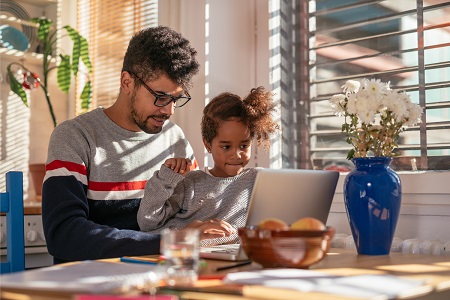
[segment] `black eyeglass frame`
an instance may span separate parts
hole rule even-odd
[[[129,74],[141,82],[141,83],[147,90],[149,92],[155,97],[154,105],[158,107],[163,107],[168,105],[172,102],[174,102],[174,107],[177,108],[181,107],[187,104],[192,98],[188,92],[184,90],[184,95],[179,96],[175,97],[169,94],[163,93],[157,93],[148,86],[139,76],[134,73],[130,71],[127,71]],[[163,104],[159,103],[158,102],[158,101],[162,101],[161,99],[167,97],[171,99],[168,102]],[[181,99],[185,99],[184,103],[180,105],[177,105],[177,101]]]

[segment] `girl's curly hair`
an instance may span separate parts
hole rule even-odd
[[[191,47],[189,41],[180,34],[167,27],[159,26],[144,29],[136,33],[130,41],[124,57],[122,72],[127,71],[136,74],[145,81],[150,80],[154,80],[165,74],[173,81],[180,85],[185,89],[189,89],[192,86],[191,79],[199,70],[199,64],[195,58],[197,53],[195,49]]]
[[[210,144],[215,136],[216,137],[218,129],[223,122],[233,119],[238,120],[247,126],[250,130],[251,138],[256,140],[258,146],[262,145],[267,149],[270,145],[270,136],[275,133],[280,129],[279,125],[272,119],[272,113],[276,110],[276,106],[273,100],[271,92],[267,91],[262,87],[252,89],[249,95],[243,99],[237,95],[231,93],[225,92],[212,99],[203,110],[203,117],[201,123],[201,130],[203,139]]]

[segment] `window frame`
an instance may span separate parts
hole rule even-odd
[[[276,34],[280,36],[279,48],[272,50],[272,55],[283,52],[283,57],[279,66],[283,71],[280,75],[279,83],[272,82],[273,88],[280,91],[280,100],[282,108],[281,118],[283,127],[282,142],[282,167],[291,168],[315,168],[313,161],[313,152],[322,149],[315,149],[313,142],[316,133],[311,129],[310,122],[312,118],[318,117],[311,114],[310,105],[313,101],[325,100],[320,99],[314,94],[315,90],[311,88],[315,83],[313,79],[315,70],[311,65],[316,58],[315,51],[311,51],[314,47],[310,38],[315,32],[314,22],[310,22],[310,4],[316,1],[305,1],[295,2],[280,0],[278,2],[279,8],[280,28],[278,32],[273,31],[272,35]],[[449,155],[438,156],[434,157],[427,154],[426,142],[427,126],[440,126],[426,123],[426,111],[424,111],[423,121],[420,125],[412,127],[408,130],[418,130],[420,134],[420,151],[419,170],[428,170],[428,159],[450,159]],[[425,103],[425,80],[424,76],[425,68],[423,54],[417,68],[422,68],[419,72],[419,79],[418,88],[420,97],[419,104],[426,109],[442,105],[445,109],[449,103],[444,101],[438,104]],[[419,47],[419,56],[424,50],[422,34],[427,28],[423,28],[423,17],[418,19],[420,31],[417,39],[423,43]],[[404,164],[409,157],[394,159]],[[423,15],[423,7],[419,7],[419,15]],[[433,6],[437,9],[443,4]],[[445,89],[445,82],[441,83]],[[368,1],[359,1],[363,4]],[[296,123],[298,126],[289,126]],[[286,21],[280,16],[285,16]],[[347,79],[353,79],[349,75]],[[291,99],[299,99],[297,102]],[[418,4],[423,1],[417,0]],[[442,128],[446,128],[444,123]]]

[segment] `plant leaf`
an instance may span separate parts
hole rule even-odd
[[[10,70],[8,69],[7,71],[8,73],[10,85],[11,90],[17,95],[20,97],[24,104],[28,107],[27,96],[25,91],[23,87],[18,81]]]
[[[60,55],[61,59],[61,61],[58,67],[57,74],[57,81],[60,88],[63,92],[68,93],[71,82],[71,75],[70,60],[70,56],[68,55]]]
[[[350,160],[354,157],[355,151],[356,150],[353,149],[349,150],[349,151],[347,155],[347,159]]]
[[[82,92],[80,96],[81,100],[81,110],[84,112],[86,112],[89,108],[91,101],[91,81],[88,81],[84,87]]]
[[[53,22],[52,20],[44,18],[33,18],[30,20],[34,23],[39,24],[38,33],[38,39],[42,41],[46,40],[48,35],[50,31],[50,27],[52,26]]]
[[[88,43],[86,39],[82,36],[74,29],[68,25],[64,26],[67,31],[74,44],[73,48],[72,59],[72,68],[75,76],[77,75],[79,62],[80,57],[90,73],[92,72],[92,67],[89,56],[88,47]]]
[[[75,30],[71,27],[67,25],[62,28],[65,28],[73,42],[72,57],[72,65],[71,67],[75,76],[77,75],[78,71],[80,55],[81,42],[80,41],[80,36],[76,30]]]
[[[86,66],[90,74],[91,72],[92,74],[92,65],[90,61],[88,47],[88,43],[86,39],[84,37],[80,36],[81,46],[80,51],[80,55],[83,62]]]

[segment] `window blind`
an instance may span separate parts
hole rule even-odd
[[[155,26],[158,24],[158,0],[152,0],[143,1],[135,0],[124,0],[120,1],[112,0],[104,0],[100,1],[92,0],[77,0],[77,27],[79,31],[89,42],[89,51],[93,66],[93,73],[90,79],[92,84],[92,101],[89,110],[99,106],[108,107],[116,100],[120,86],[120,79],[123,57],[126,51],[129,41],[134,33],[144,28]],[[79,95],[83,86],[82,82],[78,82],[76,99],[79,99]],[[82,113],[83,109],[77,102],[76,109],[76,114]],[[81,78],[78,80],[86,80],[86,78]]]
[[[350,145],[346,143],[345,135],[341,131],[343,117],[335,116],[328,100],[335,94],[342,93],[342,86],[349,79],[373,78],[390,83],[392,88],[404,90],[410,95],[412,101],[421,105],[425,109],[421,125],[411,127],[400,135],[398,156],[391,165],[397,170],[450,170],[450,21],[450,2],[441,0],[422,1],[398,0],[379,1],[351,0],[336,1],[332,0],[307,1],[303,4],[294,4],[290,1],[280,0],[281,15],[286,17],[286,22],[281,22],[281,32],[289,32],[285,36],[284,48],[285,58],[294,66],[281,81],[288,99],[282,106],[293,109],[290,118],[296,120],[296,128],[284,126],[283,132],[286,142],[283,146],[283,154],[289,163],[286,167],[312,168],[333,168],[345,171],[353,166],[346,158]],[[292,141],[298,141],[302,146],[293,145]],[[297,20],[293,27],[289,19]],[[307,149],[307,151],[295,150],[297,148]]]

